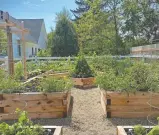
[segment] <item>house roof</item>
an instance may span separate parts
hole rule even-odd
[[[39,39],[42,26],[42,25],[44,21],[44,19],[17,19],[19,22],[24,21],[24,27],[28,29],[29,29],[30,32],[27,38],[31,40],[32,42],[34,40],[35,43],[38,43]]]

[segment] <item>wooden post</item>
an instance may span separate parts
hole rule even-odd
[[[12,40],[12,35],[11,30],[9,26],[7,26],[6,30],[7,28],[7,33],[8,47],[8,52],[7,50],[8,58],[8,69],[9,75],[13,76],[14,74],[14,66],[13,53]]]
[[[24,77],[25,81],[27,78],[26,64],[26,50],[25,43],[25,39],[24,35],[25,37],[24,28],[24,22],[23,21],[21,22],[22,26],[22,39],[21,37],[22,43],[22,59],[23,63]]]

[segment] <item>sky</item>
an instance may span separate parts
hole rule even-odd
[[[56,13],[60,12],[64,7],[69,10],[72,9],[76,9],[77,5],[75,4],[75,0],[0,0],[0,10],[2,10],[6,12],[10,12],[8,13],[15,18],[20,19],[44,19],[47,32],[50,32],[51,27],[55,28],[56,22],[55,24]]]

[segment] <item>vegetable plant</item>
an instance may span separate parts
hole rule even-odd
[[[38,125],[34,125],[29,119],[27,113],[28,112],[17,110],[16,112],[19,116],[18,122],[17,122],[12,125],[11,126],[6,123],[1,123],[0,126],[0,134],[3,135],[44,135],[44,131],[45,132],[43,128],[42,127]]]
[[[135,135],[145,135],[146,131],[146,129],[141,125],[138,125],[134,126],[134,131]]]

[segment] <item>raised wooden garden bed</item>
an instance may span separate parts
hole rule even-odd
[[[128,95],[129,94],[124,93],[104,91],[101,91],[101,104],[105,114],[107,118],[115,118],[113,117],[122,118],[137,118],[150,116],[153,117],[159,116],[159,109],[155,108],[155,107],[159,107],[159,101],[158,103],[159,95],[159,94],[156,93],[152,94],[148,92],[137,92],[134,94],[132,93]],[[149,103],[154,107],[150,107]]]
[[[74,86],[78,88],[90,88],[95,86],[95,78],[94,77],[91,77],[87,78],[73,78]]]
[[[129,134],[134,135],[133,132],[133,128],[135,127],[131,126],[117,126],[117,135],[131,135]],[[145,129],[149,132],[154,126],[144,126],[142,127],[147,128]]]
[[[70,103],[71,96],[71,92],[62,92],[46,93],[34,92],[36,93],[31,92],[31,93],[12,94],[1,94],[0,97],[0,119],[3,120],[17,119],[17,115],[15,114],[15,110],[18,108],[23,111],[23,110],[28,112],[28,114],[29,118],[33,119],[40,118],[62,118],[67,116],[68,114]]]
[[[69,76],[69,72],[59,73],[58,72],[56,73],[57,72],[48,74],[49,76],[58,77],[68,77]]]

